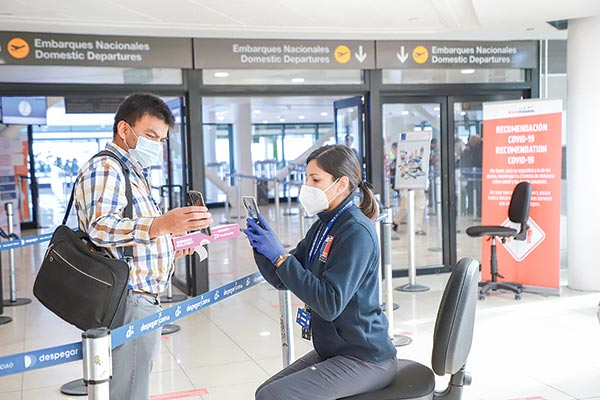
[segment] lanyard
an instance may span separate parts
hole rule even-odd
[[[321,230],[323,227],[320,228],[311,246],[309,254],[309,260],[308,269],[309,269],[317,254],[324,241],[327,234],[334,224],[340,215],[348,209],[353,205],[352,200],[336,213],[336,214],[327,224],[323,232],[321,234]]]

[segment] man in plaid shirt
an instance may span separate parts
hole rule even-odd
[[[107,150],[116,154],[129,169],[132,193],[133,215],[131,219],[124,217],[124,211],[127,204],[124,173],[119,163],[111,157],[105,156],[90,159],[79,171],[75,191],[75,203],[80,229],[86,232],[95,244],[107,248],[115,257],[124,258],[123,251],[125,246],[133,246],[133,258],[130,262],[129,291],[125,312],[125,323],[129,323],[160,311],[159,294],[166,289],[174,267],[174,259],[193,253],[194,249],[174,251],[171,235],[181,235],[193,230],[207,228],[212,222],[211,215],[206,207],[193,206],[177,208],[162,214],[152,196],[147,174],[147,167],[163,164],[163,149],[169,130],[174,124],[174,118],[169,108],[159,97],[146,93],[134,93],[124,100],[117,111],[113,128],[113,141],[106,146]],[[114,400],[149,400],[149,380],[154,357],[158,352],[160,344],[160,330],[155,330],[114,350],[112,354],[113,378],[110,384],[110,398]]]

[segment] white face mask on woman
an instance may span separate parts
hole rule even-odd
[[[132,149],[130,147],[129,152],[133,158],[139,162],[142,166],[142,168],[148,168],[148,167],[161,164],[163,160],[163,143],[151,140],[143,136],[140,136],[129,126],[131,130],[137,138],[137,143],[136,148]]]
[[[300,191],[298,198],[302,206],[308,215],[312,216],[327,209],[331,201],[333,201],[337,195],[332,198],[330,202],[327,198],[326,192],[341,179],[339,178],[324,190],[313,186],[302,185]]]

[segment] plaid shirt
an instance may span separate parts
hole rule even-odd
[[[170,235],[164,235],[153,239],[149,238],[149,230],[154,218],[161,215],[161,211],[153,199],[147,177],[139,164],[130,158],[129,153],[112,143],[108,143],[106,149],[118,155],[129,168],[133,205],[133,218],[129,219],[124,217],[127,200],[125,192],[125,177],[120,164],[109,156],[103,156],[91,159],[80,169],[76,182],[75,195],[75,206],[79,223],[79,228],[87,233],[94,244],[108,249],[114,257],[124,259],[123,250],[125,246],[133,245],[133,259],[130,263],[129,288],[153,293],[159,293],[165,290],[173,270],[174,250]]]

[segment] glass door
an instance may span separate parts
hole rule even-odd
[[[173,114],[175,118],[175,123],[173,128],[169,132],[166,155],[164,160],[165,165],[151,168],[149,177],[154,197],[160,196],[164,211],[183,206],[185,205],[184,190],[186,184],[184,172],[186,168],[184,134],[184,121],[181,114],[182,106],[182,99],[178,97],[168,99],[164,99]]]
[[[365,144],[366,139],[365,130],[365,99],[363,95],[340,100],[334,102],[334,118],[336,143],[346,145],[354,150],[362,166],[363,174],[365,170],[365,157],[366,153]]]
[[[431,131],[429,171],[429,186],[424,192],[415,193],[416,239],[416,251],[417,273],[429,273],[447,270],[461,257],[471,257],[481,261],[481,241],[466,235],[467,227],[481,224],[481,176],[483,132],[483,102],[502,101],[524,98],[525,93],[518,91],[505,91],[500,93],[458,97],[448,96],[430,97],[385,95],[382,99],[382,122],[384,141],[386,197],[393,208],[395,219],[392,247],[392,256],[394,271],[407,269],[408,261],[405,216],[405,193],[395,187],[394,165],[398,154],[398,143],[402,138],[402,133]]]
[[[483,159],[482,146],[485,139],[483,135],[483,102],[502,101],[519,99],[523,96],[521,92],[508,92],[506,93],[483,96],[453,97],[448,97],[449,131],[449,144],[452,151],[453,160],[451,168],[453,175],[454,197],[450,203],[451,207],[451,213],[454,217],[455,233],[452,239],[451,247],[456,253],[452,255],[454,260],[466,257],[471,257],[485,263],[489,260],[481,260],[481,240],[469,237],[465,232],[468,227],[481,224],[482,166]]]
[[[428,152],[427,189],[415,189],[415,232],[416,236],[415,255],[417,270],[430,267],[438,269],[444,264],[443,255],[442,204],[443,198],[442,193],[440,141],[443,123],[442,112],[445,99],[403,98],[390,98],[384,100],[382,108],[384,141],[386,182],[389,182],[389,203],[393,210],[392,263],[394,270],[408,269],[408,259],[407,202],[408,190],[397,186],[395,176],[396,165],[407,157],[402,141],[404,141],[412,135],[427,136],[431,138],[422,150]]]
[[[233,183],[231,175],[234,169],[233,160],[233,125],[224,123],[203,123],[203,148],[205,164],[205,186],[204,193],[206,204],[223,203],[227,200],[227,187]]]
[[[187,194],[188,184],[185,171],[189,168],[186,156],[186,150],[187,144],[185,139],[186,121],[182,114],[183,104],[183,99],[179,97],[169,98],[163,98],[175,117],[175,123],[169,132],[167,144],[165,151],[163,165],[156,167],[151,167],[149,171],[149,179],[154,199],[160,198],[160,206],[163,212],[179,207],[187,205]],[[191,262],[190,257],[183,257],[175,260],[175,269],[173,277],[173,284],[188,294],[188,273]]]

